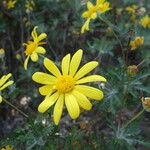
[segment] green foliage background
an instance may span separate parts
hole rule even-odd
[[[130,20],[131,15],[124,11],[126,7],[135,4],[146,9],[146,12],[142,15],[137,15],[137,21],[145,15],[149,14],[150,4],[148,0],[110,0],[112,10],[101,16],[107,23],[105,23],[99,18],[91,22],[90,31],[84,34],[79,34],[84,21],[81,17],[82,12],[86,9],[85,1],[77,0],[36,0],[34,11],[26,14],[25,7],[26,0],[19,0],[13,9],[7,10],[3,5],[3,1],[0,1],[0,47],[5,48],[5,57],[0,58],[1,75],[11,72],[13,74],[15,85],[10,87],[5,94],[5,98],[20,108],[29,115],[29,119],[24,118],[16,112],[12,113],[13,110],[5,104],[0,104],[0,146],[13,145],[14,149],[23,150],[47,150],[64,149],[69,150],[73,149],[78,150],[119,150],[150,149],[149,113],[145,113],[126,127],[123,126],[142,109],[141,101],[141,97],[148,97],[150,94],[149,78],[150,74],[150,34],[150,30],[144,28]],[[47,52],[46,56],[55,61],[58,65],[65,54],[69,53],[73,54],[77,49],[83,48],[85,56],[83,62],[85,63],[90,60],[95,60],[101,63],[96,72],[107,78],[108,81],[105,86],[99,83],[97,87],[103,89],[105,96],[104,100],[100,102],[95,102],[93,109],[91,111],[83,112],[76,121],[71,120],[67,115],[66,110],[58,127],[53,124],[52,117],[52,107],[46,114],[39,114],[37,108],[42,99],[37,90],[38,85],[33,82],[31,78],[33,73],[40,70],[44,71],[42,59],[41,57],[39,63],[30,62],[28,71],[24,71],[23,64],[25,58],[22,44],[26,42],[30,39],[30,34],[34,26],[39,26],[38,31],[47,33],[48,37],[46,48]],[[144,45],[132,52],[130,52],[129,42],[137,36],[144,36]],[[138,73],[133,77],[126,72],[129,65],[137,65],[141,63]],[[25,106],[20,105],[20,101],[24,96],[30,99],[29,103]],[[21,58],[16,60],[16,54],[20,54]],[[111,28],[113,32],[107,30]],[[121,8],[121,12],[117,11]]]

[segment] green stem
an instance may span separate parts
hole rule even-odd
[[[39,55],[40,57],[44,59],[46,58],[46,57],[40,54]]]
[[[28,118],[28,115],[27,115],[22,111],[18,108],[5,99],[3,97],[3,101],[9,105],[16,110],[21,113],[24,117]]]
[[[146,59],[144,59],[144,60],[140,62],[137,66],[138,67],[142,65],[144,62],[145,64]]]
[[[104,19],[100,16],[99,15],[99,19],[104,22],[107,26],[112,28],[112,32],[114,36],[119,43],[122,53],[122,55],[124,59],[125,62],[125,56],[123,51],[123,47],[121,42],[119,38],[115,32],[114,29],[114,25],[110,22],[109,21]]]
[[[139,112],[132,118],[124,125],[124,129],[125,128],[132,122],[138,118],[144,111],[144,109],[143,109]]]

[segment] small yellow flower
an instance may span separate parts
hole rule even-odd
[[[15,82],[11,80],[7,82],[6,81],[13,75],[10,73],[6,75],[3,75],[0,79],[0,104],[2,101],[1,91],[5,89],[7,87],[13,84]]]
[[[87,19],[83,25],[81,29],[81,33],[83,33],[87,30],[88,32],[89,28],[89,24],[91,19],[96,19],[97,17],[97,12],[101,13],[105,13],[105,12],[110,10],[111,8],[109,7],[110,3],[109,2],[105,2],[105,0],[97,0],[95,5],[93,5],[89,0],[87,3],[87,9],[89,9],[82,14],[82,18],[86,18]]]
[[[147,112],[150,112],[150,97],[144,97],[146,98],[142,97],[141,101],[142,99],[142,103],[143,107]]]
[[[141,45],[143,45],[144,41],[144,37],[139,37],[139,36],[135,38],[135,40],[130,42],[131,50],[135,50],[136,49]]]
[[[133,23],[137,23],[138,22],[137,17],[134,13],[133,15],[131,15],[130,19]]]
[[[138,8],[138,6],[137,5],[134,5],[126,7],[125,11],[126,10],[129,14],[135,14]]]
[[[127,71],[128,74],[132,76],[135,76],[137,74],[138,70],[138,66],[134,65],[130,65],[132,66],[128,66]]]
[[[38,53],[41,54],[45,54],[46,52],[45,48],[41,46],[39,46],[45,44],[45,42],[40,42],[48,36],[44,33],[41,33],[38,37],[36,30],[38,28],[37,26],[35,27],[34,28],[31,34],[33,39],[33,41],[28,41],[28,43],[24,43],[24,44],[26,47],[25,54],[27,57],[24,63],[24,67],[26,71],[27,69],[27,67],[30,56],[32,58],[30,59],[34,62],[37,62],[38,60]]]
[[[13,147],[12,147],[8,145],[6,147],[1,149],[2,150],[13,150]]]
[[[16,54],[16,59],[20,60],[21,59],[21,55],[20,54]]]
[[[0,58],[3,58],[5,55],[5,50],[2,48],[0,48]]]
[[[32,79],[36,82],[42,84],[43,84],[43,86],[39,88],[39,90],[40,94],[46,96],[43,102],[39,105],[38,110],[39,112],[43,113],[49,109],[54,103],[56,103],[54,109],[53,116],[54,114],[54,121],[57,126],[59,122],[61,117],[64,105],[64,102],[71,118],[74,119],[78,118],[80,113],[80,107],[86,110],[90,110],[92,106],[91,102],[88,99],[88,98],[97,100],[101,100],[103,97],[103,92],[100,90],[93,87],[87,86],[83,84],[85,83],[99,81],[106,82],[105,78],[99,75],[92,75],[84,77],[87,74],[91,71],[96,67],[98,66],[98,62],[94,61],[89,62],[79,69],[80,64],[82,57],[83,51],[80,49],[73,55],[72,60],[70,54],[66,55],[62,60],[61,66],[62,72],[62,74],[57,67],[52,61],[47,58],[44,59],[44,65],[47,70],[51,73],[51,75],[46,73],[41,72],[37,72],[33,74]]]
[[[26,12],[29,13],[33,11],[35,6],[35,4],[33,0],[29,0],[31,1],[26,1],[25,8],[26,8]]]
[[[150,28],[150,17],[147,15],[145,16],[141,19],[139,23],[142,27],[146,28]]]
[[[16,3],[17,3],[17,0],[8,0],[8,2],[6,4],[6,8],[9,9],[14,8]]]

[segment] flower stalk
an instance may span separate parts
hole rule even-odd
[[[143,109],[139,112],[132,118],[124,125],[124,128],[128,127],[128,125],[137,119],[144,111],[144,109]]]
[[[28,115],[26,114],[18,108],[8,101],[4,98],[3,97],[3,101],[9,105],[21,114],[25,117],[28,118]]]

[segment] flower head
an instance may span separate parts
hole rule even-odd
[[[138,8],[138,6],[137,5],[134,5],[126,7],[125,11],[126,10],[129,14],[135,14]]]
[[[25,7],[26,9],[27,14],[28,13],[33,11],[35,6],[35,4],[33,0],[29,0],[31,1],[26,1]]]
[[[105,0],[97,0],[95,5],[93,5],[89,0],[87,3],[87,9],[89,9],[82,14],[82,18],[86,18],[87,19],[81,29],[81,33],[83,33],[86,31],[84,30],[89,30],[89,24],[91,19],[95,19],[97,18],[97,14],[98,12],[101,13],[105,13],[105,12],[110,10],[111,8],[109,7],[110,3],[109,2],[105,2]]]
[[[0,48],[0,58],[3,58],[5,55],[5,50],[2,48]]]
[[[143,107],[147,112],[150,112],[150,97],[144,97],[146,98],[142,97],[141,101],[142,99],[142,103]]]
[[[150,17],[147,15],[145,16],[141,19],[139,23],[142,27],[146,28],[150,28]]]
[[[6,75],[3,75],[0,79],[0,102],[2,102],[2,100],[1,91],[5,89],[7,87],[14,83],[14,81],[10,80],[11,81],[6,81],[13,75],[10,73]]]
[[[8,145],[6,147],[1,149],[2,150],[13,150],[13,147],[12,147]]]
[[[37,26],[35,27],[34,28],[31,34],[33,39],[33,41],[28,41],[28,43],[24,43],[24,44],[26,47],[25,54],[27,57],[24,63],[24,67],[26,71],[27,69],[27,67],[30,56],[32,58],[30,59],[34,62],[37,62],[38,60],[38,53],[41,54],[45,54],[46,52],[45,48],[40,45],[42,45],[46,43],[44,42],[40,42],[48,36],[44,33],[41,33],[38,37],[36,29],[38,28]]]
[[[8,0],[8,2],[6,4],[6,8],[9,9],[14,8],[16,3],[17,3],[17,0]]]
[[[132,76],[135,76],[139,70],[138,71],[138,66],[134,65],[131,65],[127,67],[127,73]]]
[[[73,55],[72,60],[70,54],[66,55],[63,59],[61,64],[62,74],[53,62],[47,58],[44,59],[44,64],[45,68],[52,74],[49,74],[41,72],[37,72],[33,74],[32,79],[36,82],[42,84],[43,84],[43,86],[39,88],[39,90],[40,94],[46,96],[43,102],[39,105],[38,110],[39,112],[43,113],[49,109],[54,103],[56,103],[54,109],[54,121],[57,126],[59,122],[61,117],[64,105],[65,104],[71,118],[74,119],[78,118],[80,113],[80,107],[86,110],[90,110],[92,106],[91,102],[87,99],[89,98],[97,100],[101,100],[103,97],[103,92],[100,90],[93,87],[87,86],[83,83],[99,81],[106,82],[105,78],[99,75],[92,75],[84,77],[87,74],[91,71],[96,67],[98,66],[98,62],[94,61],[89,62],[79,69],[78,69],[81,61],[83,52],[82,50],[79,50]]]
[[[135,38],[135,40],[130,42],[131,50],[135,50],[136,49],[140,46],[143,45],[144,41],[144,37],[139,37],[139,36]]]

